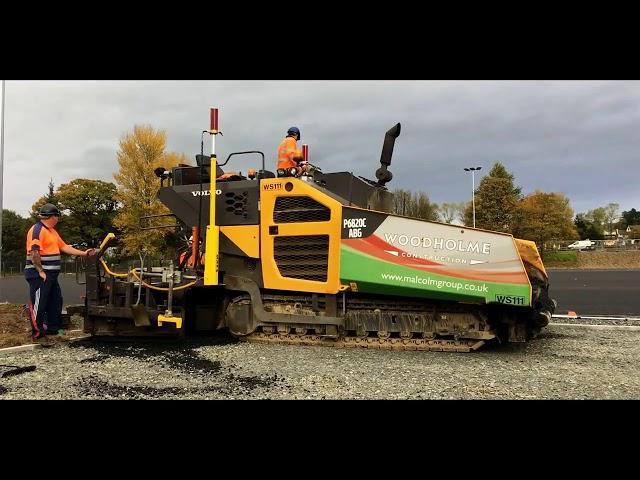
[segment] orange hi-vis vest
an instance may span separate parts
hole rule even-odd
[[[40,252],[42,266],[45,271],[59,272],[61,267],[61,248],[68,246],[59,235],[55,229],[48,227],[39,221],[31,227],[27,234],[26,243],[26,249],[27,255],[25,269],[25,274],[34,274],[29,276],[38,276],[31,259],[30,254],[32,250],[36,250]]]
[[[280,169],[280,168],[285,169],[298,166],[298,164],[293,158],[301,158],[302,154],[300,150],[297,150],[297,143],[294,137],[286,137],[280,144],[278,148],[278,161],[277,168]]]

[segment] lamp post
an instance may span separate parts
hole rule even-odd
[[[2,228],[3,206],[3,171],[4,149],[4,125],[5,103],[5,80],[2,80],[2,94],[1,98],[2,112],[0,120],[0,278],[2,275],[2,251],[3,247],[2,240]]]
[[[475,213],[475,180],[474,175],[475,177],[475,171],[479,170],[483,167],[477,166],[479,167],[472,167],[464,168],[465,171],[471,171],[472,173],[472,200],[473,222],[473,228],[477,227],[476,226]]]

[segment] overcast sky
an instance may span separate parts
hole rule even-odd
[[[350,171],[374,180],[385,132],[397,122],[403,124],[390,169],[395,177],[388,187],[423,190],[437,203],[467,201],[471,196],[471,176],[462,168],[482,165],[476,183],[497,160],[506,165],[526,194],[536,189],[566,193],[576,213],[612,202],[620,203],[621,210],[640,209],[640,82],[548,81],[28,81],[8,80],[6,84],[4,179],[4,207],[26,216],[33,202],[45,193],[51,176],[56,186],[78,177],[111,181],[118,167],[116,156],[120,137],[138,124],[148,124],[167,133],[169,150],[187,154],[192,160],[200,148],[200,132],[208,127],[210,106],[219,106],[222,135],[216,138],[219,159],[236,150],[263,150],[273,171],[277,147],[290,125],[302,129],[302,143],[309,144],[311,162],[321,166],[324,171]],[[257,165],[257,158],[239,159],[234,170]],[[211,152],[207,139],[205,153]]]

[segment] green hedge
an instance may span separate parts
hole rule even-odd
[[[556,252],[545,252],[543,259],[543,262],[577,262],[577,252],[573,251],[558,251]]]

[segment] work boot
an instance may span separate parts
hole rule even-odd
[[[66,334],[63,330],[59,330],[56,336],[51,339],[57,343],[64,342],[68,341],[70,338],[70,336]]]
[[[43,347],[49,347],[53,345],[54,345],[55,341],[54,339],[47,336],[40,336],[40,337],[36,339],[36,343],[42,346]]]

